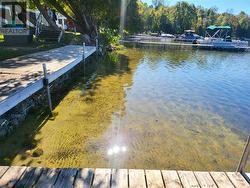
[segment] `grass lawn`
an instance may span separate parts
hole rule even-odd
[[[0,61],[7,59],[16,57],[20,56],[37,52],[51,49],[62,46],[63,45],[56,44],[47,44],[33,43],[28,45],[22,46],[14,46],[16,47],[11,46],[7,46],[2,43],[0,43]]]
[[[78,33],[66,32],[63,38],[63,40],[61,44],[56,43],[52,43],[38,42],[35,41],[30,44],[19,46],[9,46],[3,43],[4,42],[4,38],[3,35],[0,34],[0,61],[20,56],[37,52],[42,51],[48,50],[66,45],[71,44],[77,44],[81,45],[82,44],[81,39],[81,35]]]
[[[1,33],[0,35],[0,42],[3,42],[4,41],[4,37]]]

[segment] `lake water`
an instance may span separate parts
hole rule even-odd
[[[13,150],[17,150],[14,136],[0,145],[3,149],[8,144],[9,149],[5,149],[5,160],[12,164],[21,165],[56,167],[102,167],[125,168],[166,169],[204,170],[235,170],[240,159],[247,136],[250,132],[250,53],[236,53],[209,51],[183,50],[170,50],[127,49],[102,58],[98,61],[89,63],[86,67],[88,76],[79,78],[70,91],[53,111],[57,114],[56,119],[44,121],[33,137],[36,142],[35,148],[27,151],[24,147],[13,156]],[[27,119],[23,126],[31,126],[37,121],[34,115]],[[38,148],[43,149],[43,154],[39,157],[32,157],[31,153]]]

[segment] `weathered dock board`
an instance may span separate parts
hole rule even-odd
[[[53,49],[48,51],[40,52],[19,57],[7,60],[0,62],[0,116],[39,90],[43,88],[43,71],[42,64],[45,62],[48,70],[48,79],[50,83],[58,78],[65,73],[70,70],[78,64],[83,60],[83,47],[79,45],[69,45],[64,47]],[[86,46],[84,54],[85,59],[91,55],[96,51],[96,47],[92,46]]]
[[[250,185],[240,173],[232,172],[214,172],[186,171],[164,170],[146,170],[124,169],[101,169],[103,168],[91,169],[86,168],[84,169],[71,168],[55,169],[24,167],[13,166],[9,167],[4,166],[0,166],[0,187],[6,188],[19,187],[47,187],[74,188],[99,187],[97,188],[108,187],[117,187],[121,188],[130,187],[140,187],[144,188],[148,187],[157,188],[231,188],[250,188]]]

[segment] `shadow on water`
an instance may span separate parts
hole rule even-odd
[[[19,154],[21,162],[29,158],[30,158],[29,162],[22,164],[28,166],[33,163],[33,159],[43,154],[43,149],[38,146],[41,142],[42,138],[36,138],[45,124],[55,121],[60,112],[53,112],[53,117],[49,116],[48,110],[48,106],[43,106],[38,109],[32,110],[23,123],[19,127],[15,129],[13,133],[3,140],[0,141],[0,146],[1,150],[0,155],[0,165],[13,165],[13,161]],[[85,65],[81,65],[80,70],[78,68],[77,70],[69,81],[65,82],[63,88],[61,88],[60,92],[52,92],[52,102],[55,109],[69,92],[73,90],[81,90],[82,96],[87,101],[91,102],[92,98],[95,94],[95,91],[98,87],[98,82],[108,76],[115,75],[121,75],[129,72],[130,71],[128,62],[128,58],[124,55],[113,53],[104,56],[100,58],[95,58],[95,57],[88,61]],[[39,160],[38,164],[42,162]]]
[[[24,151],[28,151],[34,149],[40,141],[41,140],[35,140],[34,138],[34,134],[38,133],[39,131],[48,120],[49,118],[48,114],[39,110],[39,112],[32,112],[29,116],[25,121],[30,123],[26,125],[22,125],[16,129],[15,129],[14,133],[4,140],[0,142],[1,151],[0,156],[0,164],[3,165],[11,165],[13,159],[16,155],[16,154],[20,152],[23,153],[22,156],[23,159],[28,157],[29,153]]]

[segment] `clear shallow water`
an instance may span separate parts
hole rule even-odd
[[[114,54],[86,67],[92,70],[86,86],[86,79],[82,79],[65,97],[55,110],[58,114],[54,120],[46,121],[34,137],[37,143],[36,148],[42,148],[44,152],[40,157],[29,156],[32,151],[24,149],[12,158],[11,164],[23,164],[35,166],[62,167],[101,167],[134,168],[202,170],[235,170],[239,161],[246,138],[250,131],[250,53],[227,53],[229,52],[168,50],[162,51],[135,49],[122,50],[119,55]],[[28,119],[25,126],[32,126],[32,122]]]

